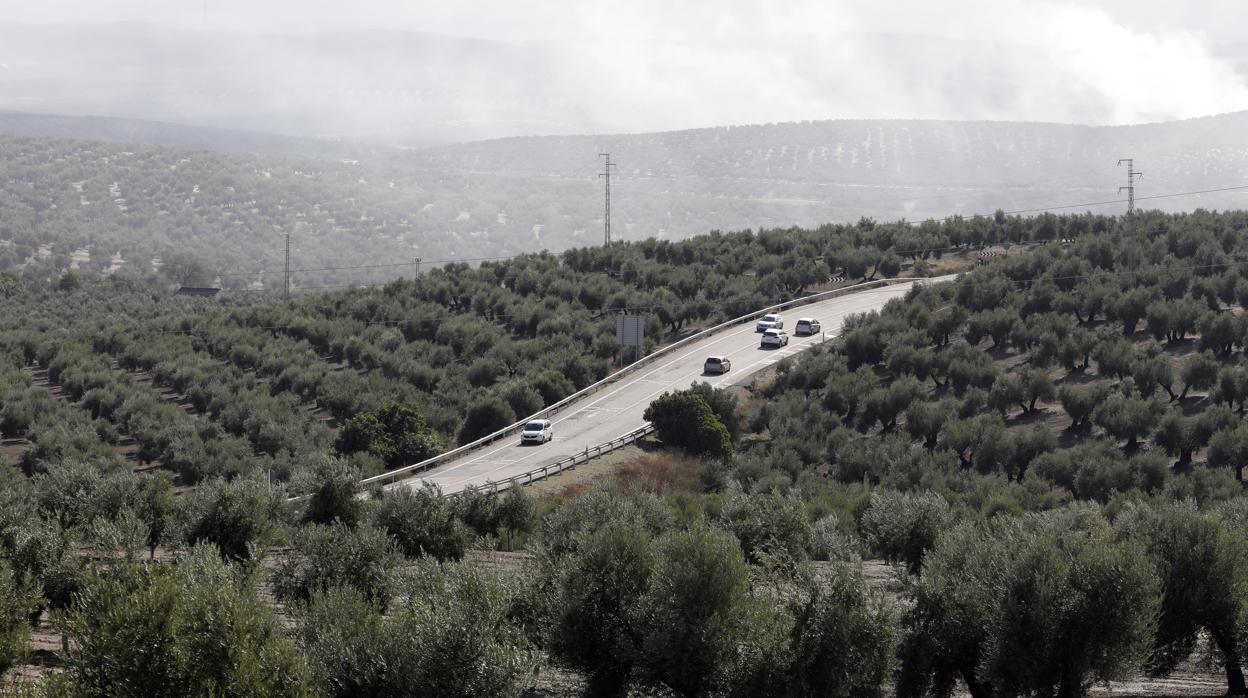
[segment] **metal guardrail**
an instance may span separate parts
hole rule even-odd
[[[603,444],[591,447],[586,447],[583,451],[523,473],[498,481],[488,481],[480,485],[466,487],[458,493],[451,493],[451,496],[465,492],[486,492],[497,493],[515,486],[527,485],[542,479],[573,468],[596,458],[633,443],[655,431],[653,424],[648,424]]]
[[[356,487],[361,489],[380,484],[388,484],[431,469],[447,460],[493,442],[519,431],[527,421],[549,417],[569,405],[663,357],[670,355],[704,338],[730,327],[748,322],[768,313],[817,302],[844,294],[888,285],[933,280],[913,278],[890,278],[875,280],[805,296],[761,309],[729,320],[661,348],[635,362],[541,410],[517,422],[469,443],[420,462],[385,472],[359,481]]]

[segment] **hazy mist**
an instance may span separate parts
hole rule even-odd
[[[904,118],[1045,121],[1092,124],[1122,124],[1169,120],[1248,109],[1248,48],[1235,33],[1248,17],[1244,3],[1059,2],[860,3],[847,1],[738,2],[524,3],[379,3],[283,2],[248,3],[232,0],[179,4],[134,0],[98,3],[55,0],[36,3],[0,2],[0,109],[142,118],[228,128],[362,139],[417,145],[512,135],[656,131],[720,125],[845,118]]]

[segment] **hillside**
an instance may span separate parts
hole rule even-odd
[[[1132,157],[1146,174],[1137,196],[1199,190],[1244,184],[1243,165],[1248,156],[1248,112],[1190,120],[1137,126],[1103,127],[1021,122],[827,121],[730,127],[632,135],[519,138],[467,144],[428,151],[416,156],[422,165],[492,176],[586,179],[586,172],[598,152],[611,152],[621,168],[616,195],[620,212],[640,236],[653,234],[652,223],[631,217],[630,203],[665,198],[671,202],[665,230],[669,235],[684,236],[701,198],[743,217],[738,226],[766,227],[872,217],[920,219],[1118,199],[1117,186],[1125,182],[1125,170],[1115,166],[1119,158]],[[1154,201],[1144,205],[1169,210],[1230,207],[1244,198],[1241,194]],[[1116,205],[1094,211],[1113,212],[1122,208]]]
[[[308,294],[289,302],[242,294],[216,301],[176,296],[128,278],[73,279],[48,287],[0,277],[0,592],[12,601],[0,614],[0,681],[25,695],[53,695],[66,684],[85,694],[126,685],[156,695],[164,682],[246,685],[249,693],[279,696],[385,694],[573,696],[604,687],[661,691],[746,680],[769,695],[812,694],[934,696],[958,681],[1015,687],[1015,664],[967,662],[963,656],[1002,652],[1040,625],[1052,639],[1015,653],[1038,694],[1114,680],[1093,695],[1156,696],[1156,689],[1210,692],[1222,681],[1201,664],[1203,636],[1233,690],[1240,673],[1238,635],[1219,631],[1248,612],[1248,513],[1241,475],[1248,458],[1248,326],[1244,212],[1181,215],[992,217],[918,226],[871,223],[630,243],[441,268],[379,288]],[[471,439],[564,396],[621,364],[610,315],[625,307],[647,315],[647,337],[655,344],[765,303],[772,289],[798,296],[842,278],[919,273],[936,266],[973,269],[950,284],[920,287],[876,313],[849,318],[841,335],[728,392],[700,384],[651,402],[658,440],[610,466],[604,485],[573,484],[559,497],[536,503],[525,490],[443,497],[433,489],[357,493],[357,479]],[[263,658],[271,671],[257,672],[176,649],[186,645]],[[702,663],[696,676],[670,661],[673,647]]]
[[[1087,235],[1068,246],[1047,247],[982,266],[947,286],[924,289],[848,326],[840,340],[780,367],[773,381],[765,384],[751,425],[762,435],[746,463],[770,462],[777,453],[800,454],[800,462],[847,483],[876,482],[899,488],[949,488],[971,472],[1017,482],[1014,505],[1029,508],[1030,498],[1059,496],[1105,503],[1124,493],[1170,491],[1202,500],[1238,494],[1245,467],[1248,327],[1242,236],[1248,222],[1240,212],[1219,216],[1201,214],[1175,219],[1152,214],[1135,221],[1142,233],[1131,236]]]
[[[1095,127],[999,122],[837,121],[724,128],[653,134],[503,139],[427,150],[367,149],[329,157],[188,150],[174,147],[0,135],[0,159],[9,183],[0,197],[0,239],[17,244],[0,248],[0,267],[27,263],[28,273],[44,279],[60,274],[78,248],[88,248],[84,268],[146,274],[155,258],[196,261],[201,273],[180,276],[237,288],[273,286],[279,277],[248,272],[281,269],[284,232],[293,233],[293,268],[318,270],[295,274],[296,288],[386,280],[403,274],[417,256],[431,263],[594,244],[601,238],[602,198],[598,153],[609,150],[621,167],[613,182],[613,229],[617,239],[677,239],[714,229],[814,227],[827,222],[904,217],[908,220],[1116,200],[1126,174],[1116,159],[1131,155],[1145,175],[1137,191],[1141,207],[1174,210],[1235,208],[1244,191],[1153,200],[1148,196],[1243,185],[1248,151],[1248,112],[1186,121],[1130,127]],[[96,136],[123,137],[142,126],[114,124]],[[1125,204],[1113,203],[1090,208],[1114,214]],[[58,123],[35,120],[47,132]]]
[[[303,138],[251,131],[231,130],[166,122],[127,118],[10,112],[0,111],[0,134],[78,140],[95,140],[134,144],[172,146],[197,150],[213,150],[231,152],[258,152],[303,155],[330,155],[366,149],[361,143],[342,144],[332,140]]]
[[[913,249],[967,244],[956,226],[924,236],[904,226],[830,227],[764,235],[707,235],[676,243],[652,241],[570,251],[560,256],[543,253],[477,265],[451,264],[379,288],[310,293],[291,302],[242,293],[219,301],[180,297],[123,277],[28,286],[6,273],[0,283],[0,424],[14,460],[31,472],[68,457],[104,464],[107,470],[159,466],[188,486],[217,475],[271,474],[275,481],[298,481],[312,463],[337,451],[338,428],[360,414],[378,412],[395,403],[417,411],[425,440],[413,451],[365,458],[356,465],[369,473],[421,460],[452,444],[470,441],[530,414],[607,375],[631,354],[616,346],[614,313],[628,308],[645,314],[649,350],[695,327],[721,322],[767,304],[776,293],[788,299],[839,279],[899,274],[903,261],[895,250],[903,250],[912,264],[928,255]],[[1030,239],[1031,231],[1020,222],[1017,237]]]

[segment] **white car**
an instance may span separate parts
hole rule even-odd
[[[521,434],[521,440],[522,444],[533,444],[549,442],[553,437],[553,428],[550,420],[532,420],[524,425]]]
[[[775,329],[766,329],[761,339],[761,348],[786,346],[789,342],[789,336],[783,330]]]
[[[778,314],[766,314],[756,323],[756,332],[763,332],[770,329],[781,329],[785,326],[782,316]]]
[[[794,336],[809,335],[814,335],[821,332],[821,325],[818,320],[811,318],[799,318],[794,327]]]

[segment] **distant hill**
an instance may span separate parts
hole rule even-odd
[[[281,269],[284,232],[292,232],[294,263],[300,287],[390,279],[408,272],[415,257],[433,263],[593,244],[602,238],[603,196],[599,153],[610,152],[620,168],[612,182],[613,233],[616,239],[681,238],[715,229],[813,227],[828,222],[932,218],[1073,206],[1066,210],[1120,213],[1125,170],[1116,162],[1130,156],[1145,174],[1136,191],[1140,207],[1167,210],[1247,208],[1248,190],[1154,199],[1158,195],[1248,185],[1248,112],[1185,121],[1126,127],[1093,127],[1036,123],[904,121],[825,121],[626,135],[513,138],[420,150],[378,148],[315,156],[270,152],[224,152],[157,145],[0,135],[0,169],[8,180],[0,190],[0,242],[0,267],[23,263],[45,275],[69,264],[74,250],[90,247],[89,268],[106,269],[117,252],[128,270],[151,270],[154,261],[195,259],[225,286],[273,285],[279,277],[244,272]],[[78,134],[100,127],[71,119],[64,121]],[[38,247],[51,242],[46,265],[34,264]],[[133,122],[103,123],[123,137]]]
[[[20,25],[0,23],[0,88],[4,109],[22,112],[107,116],[189,124],[228,130],[364,140],[420,146],[510,135],[593,129],[600,124],[567,105],[557,64],[547,47],[455,38],[415,32],[347,32],[325,35],[267,35],[171,28],[135,23],[95,25]]]
[[[0,134],[106,141],[154,145],[168,145],[200,150],[214,150],[234,152],[263,152],[314,155],[325,155],[360,150],[361,144],[246,131],[232,130],[157,121],[111,117],[24,113],[0,111]]]
[[[584,200],[601,187],[594,173],[600,168],[599,153],[610,152],[620,167],[613,188],[613,207],[635,236],[666,234],[679,237],[711,227],[768,227],[850,220],[861,216],[916,219],[1114,200],[1126,177],[1117,160],[1131,157],[1145,174],[1136,194],[1140,197],[1248,184],[1248,111],[1211,117],[1137,126],[1103,127],[1040,123],[853,120],[758,125],[630,135],[514,138],[433,149],[412,156],[423,167],[507,181],[524,177],[539,182],[571,180],[583,183]],[[1141,205],[1169,210],[1241,207],[1248,201],[1246,191],[1169,199],[1141,199]],[[1090,207],[1099,212],[1118,212],[1122,204]]]

